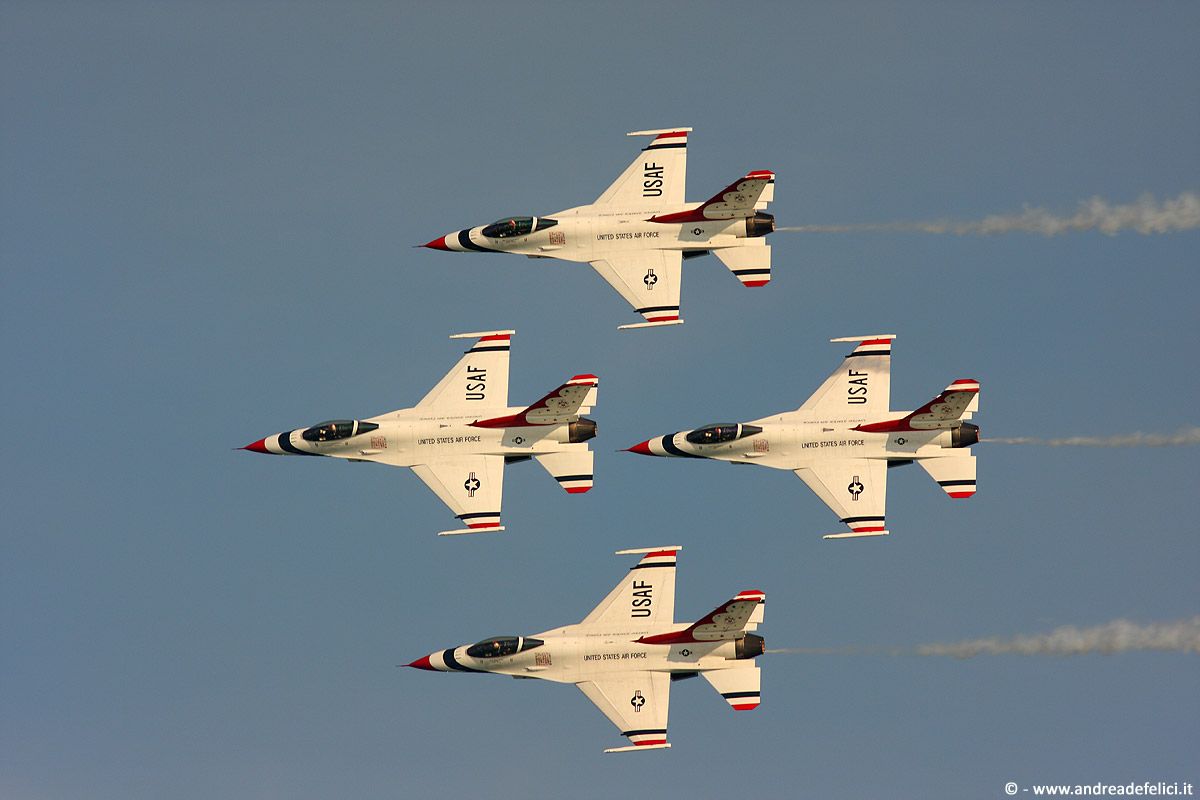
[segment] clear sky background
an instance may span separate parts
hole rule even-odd
[[[7,436],[0,466],[0,795],[6,798],[286,798],[441,796],[1003,797],[1003,783],[1200,782],[1200,655],[1149,650],[1116,655],[928,657],[875,650],[1083,626],[1187,620],[1199,615],[1198,447],[1096,448],[979,444],[979,494],[953,502],[917,466],[891,472],[887,538],[822,542],[842,526],[791,473],[617,453],[654,434],[797,408],[848,351],[830,337],[894,332],[892,407],[913,409],[958,377],[980,380],[982,435],[1043,438],[1174,432],[1197,426],[1200,231],[971,235],[892,232],[775,232],[773,282],[747,290],[712,256],[686,263],[682,327],[618,332],[638,317],[586,265],[411,249],[449,231],[515,214],[545,214],[595,199],[642,146],[627,130],[692,125],[687,197],[699,201],[754,168],[778,173],[774,213],[780,226],[975,220],[1037,206],[1067,217],[1094,195],[1116,205],[1200,190],[1200,5],[1189,3],[540,3],[0,3],[0,310]],[[633,562],[615,549],[681,544],[676,613],[690,621],[741,589],[766,590],[768,648],[854,648],[870,654],[762,656],[763,705],[736,714],[701,680],[674,685],[668,752],[602,756],[625,740],[574,687],[394,668],[432,651],[499,633],[528,634],[580,620]],[[507,470],[503,534],[437,539],[452,515],[409,471],[313,459],[269,458],[232,449],[285,429],[412,406],[463,352],[453,333],[514,327],[510,400],[531,402],[575,372],[600,375],[595,490],[569,497],[535,464]]]

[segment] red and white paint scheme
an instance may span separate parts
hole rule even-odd
[[[548,216],[509,217],[490,224],[456,231],[422,245],[432,249],[463,252],[500,252],[589,263],[646,321],[619,327],[636,328],[680,323],[680,289],[683,260],[713,252],[746,287],[764,286],[770,279],[770,249],[764,237],[774,230],[774,217],[764,211],[774,194],[774,172],[753,170],[702,203],[687,203],[684,199],[688,127],[631,132],[628,136],[655,136],[620,176],[593,204],[566,209]]]
[[[826,535],[827,539],[886,535],[885,513],[887,469],[917,462],[953,498],[968,498],[976,492],[976,461],[967,448],[978,442],[979,428],[967,421],[978,408],[979,383],[973,380],[957,380],[931,401],[913,412],[890,411],[890,360],[893,335],[837,338],[832,341],[858,343],[842,364],[799,409],[744,423],[719,423],[651,439],[627,449],[642,455],[713,459],[794,471],[849,527],[849,532]]]
[[[764,638],[752,633],[763,620],[765,595],[762,591],[743,591],[692,625],[674,624],[675,569],[678,546],[617,551],[617,555],[638,554],[643,556],[608,596],[579,623],[528,636],[500,636],[430,654],[404,666],[432,671],[489,673],[575,684],[614,723],[631,745],[604,750],[608,753],[668,748],[667,729],[670,686],[675,681],[702,675],[737,710],[751,710],[760,704],[760,671],[753,659],[764,652]]]
[[[594,375],[576,375],[529,407],[508,407],[510,339],[514,330],[458,334],[451,337],[477,340],[453,368],[416,406],[361,420],[333,420],[267,437],[239,449],[268,454],[320,456],[409,467],[430,487],[466,527],[442,532],[438,535],[500,531],[504,468],[507,463],[536,459],[569,494],[585,493],[593,486],[593,453],[586,442],[596,435],[597,424],[584,416],[595,405],[598,380]]]

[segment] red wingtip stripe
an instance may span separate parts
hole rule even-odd
[[[644,555],[644,558],[651,558],[672,557],[676,555],[676,551],[672,550],[665,550],[661,551],[658,551]]]
[[[680,137],[687,138],[687,131],[675,131],[677,132],[672,132],[660,134],[656,137],[655,141],[666,138],[671,138]]]
[[[743,281],[744,285],[748,287],[760,287],[766,285],[769,281],[769,279],[767,280]]]
[[[638,746],[666,744],[666,738],[661,739],[649,739],[641,740],[634,743]]]
[[[482,337],[478,340],[481,342],[492,341],[509,341],[512,335],[508,334],[502,334],[500,335],[491,335]]]
[[[775,175],[773,172],[764,170],[750,172],[745,178],[755,178],[774,179]]]
[[[975,489],[970,491],[964,491],[950,492],[948,493],[951,498],[960,499],[969,497],[976,493]]]
[[[572,494],[579,494],[584,493],[590,490],[593,486],[588,486],[584,487],[574,487],[570,488],[564,487],[566,492]]]
[[[668,316],[646,316],[647,321],[654,322],[674,321],[680,318],[678,314],[674,315]]]
[[[761,702],[755,702],[753,703],[746,703],[732,704],[732,708],[736,710],[750,710],[756,708]]]
[[[866,346],[885,345],[889,345],[891,340],[885,339],[876,339],[874,340],[867,340],[860,343],[859,347]]]
[[[590,374],[574,375],[568,382],[568,384],[573,384],[582,383],[594,385],[598,384],[598,377]]]

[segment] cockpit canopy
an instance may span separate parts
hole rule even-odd
[[[716,423],[703,426],[686,434],[685,439],[690,443],[698,445],[709,445],[733,441],[742,437],[762,432],[762,428],[754,425],[731,423]]]
[[[513,217],[499,220],[482,228],[482,235],[488,238],[497,239],[507,239],[526,235],[536,231],[551,227],[558,224],[556,220],[549,218],[525,217]]]
[[[314,442],[323,442],[334,441],[351,438],[353,436],[376,430],[379,426],[374,423],[351,420],[330,420],[318,424],[303,431],[302,438],[307,441]]]
[[[513,655],[520,652],[538,647],[544,644],[543,640],[530,637],[498,636],[483,640],[467,648],[466,654],[472,658],[481,659],[494,658]]]

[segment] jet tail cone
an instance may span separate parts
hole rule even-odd
[[[446,243],[446,237],[442,236],[425,244],[418,246],[439,250],[450,251],[449,247]]]
[[[649,444],[649,440],[648,440],[627,449],[623,452],[630,452],[650,456],[656,455],[650,450]]]
[[[237,449],[267,454],[270,454],[265,445],[265,439],[260,439],[258,441]]]

